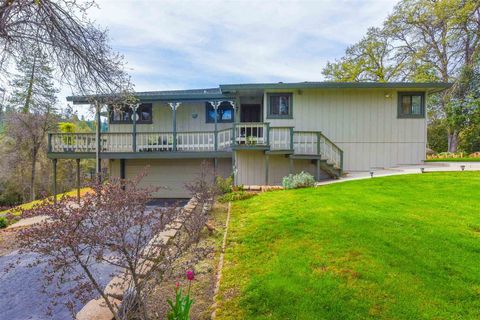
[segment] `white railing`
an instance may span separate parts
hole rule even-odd
[[[217,135],[218,143],[218,150],[228,150],[231,148],[232,142],[232,129],[226,129],[218,131]]]
[[[320,153],[322,158],[327,160],[327,163],[333,164],[337,169],[341,169],[343,165],[342,163],[343,159],[342,160],[343,154],[342,156],[343,151],[326,137],[322,134],[320,136]]]
[[[318,138],[319,134],[316,132],[304,132],[298,131],[300,132],[294,132],[293,140],[294,150],[295,154],[304,155],[312,155],[319,154],[318,149]]]
[[[269,132],[269,136],[270,150],[291,150],[292,148],[291,144],[292,140],[293,128],[289,127],[270,127]]]
[[[59,133],[57,134],[52,134],[50,140],[50,148],[52,152],[96,152],[96,143],[95,134],[89,133]]]
[[[133,137],[132,133],[115,133],[107,132],[101,134],[101,142],[102,152],[131,152],[133,147],[132,148],[133,142]]]
[[[178,151],[215,151],[215,136],[214,132],[177,132],[177,140],[176,147]]]
[[[159,151],[169,151],[173,150],[173,133],[166,132],[160,133],[144,132],[140,132],[136,134],[136,148],[138,152]]]
[[[238,123],[234,125],[235,135],[235,140],[236,144],[245,145],[263,145],[267,144],[267,139],[266,135],[267,131],[267,124],[263,123]]]

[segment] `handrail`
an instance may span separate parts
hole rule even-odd
[[[322,133],[320,131],[321,146],[323,142],[323,147],[324,148],[320,147],[320,155],[325,158],[326,158],[327,162],[331,162],[335,167],[340,170],[340,174],[343,170],[343,150],[334,143],[327,137]]]

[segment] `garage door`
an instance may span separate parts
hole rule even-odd
[[[188,198],[190,195],[185,188],[185,184],[194,180],[199,174],[201,169],[202,159],[191,159],[159,160],[155,159],[135,160],[126,160],[126,178],[129,179],[134,177],[148,165],[149,166],[148,173],[141,182],[142,186],[157,186],[163,188],[153,195],[155,198]],[[231,159],[220,159],[219,168],[231,168]],[[213,168],[213,160],[209,158],[206,162]]]

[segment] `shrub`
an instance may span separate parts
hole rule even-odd
[[[5,228],[7,227],[8,223],[6,218],[4,217],[0,217],[0,229]]]
[[[246,192],[242,190],[243,191],[238,191],[225,194],[223,196],[219,197],[218,201],[222,203],[226,203],[226,202],[242,200],[250,198],[256,195],[253,193]]]
[[[291,174],[283,178],[282,183],[283,187],[286,189],[293,189],[298,188],[311,187],[315,185],[315,181],[314,177],[310,174],[302,171],[301,173],[293,175]]]
[[[217,187],[220,194],[224,194],[229,193],[233,191],[232,186],[233,188],[233,177],[231,176],[224,178],[220,176],[217,176],[215,180],[215,183]]]

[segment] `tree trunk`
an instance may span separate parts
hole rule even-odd
[[[36,199],[35,184],[36,168],[37,156],[37,152],[36,148],[33,148],[32,153],[31,172],[30,186],[31,196],[31,201],[33,201]]]
[[[454,130],[453,132],[449,131],[448,134],[448,152],[457,152],[458,142],[459,139],[458,132]]]

